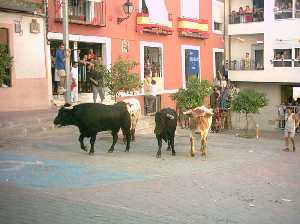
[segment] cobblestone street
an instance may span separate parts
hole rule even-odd
[[[137,130],[137,141],[133,143],[129,153],[124,152],[125,146],[119,141],[113,154],[106,153],[113,139],[106,133],[99,133],[95,146],[95,155],[91,156],[80,150],[77,130],[72,128],[61,128],[38,133],[24,137],[7,138],[0,141],[0,218],[2,224],[19,223],[73,223],[145,223],[255,223],[281,223],[298,224],[300,219],[300,155],[299,150],[294,153],[281,151],[284,140],[276,138],[246,139],[227,134],[209,134],[208,161],[202,160],[198,153],[194,159],[189,156],[189,132],[178,128],[175,142],[176,157],[172,157],[165,149],[160,160],[155,157],[157,144],[151,128]],[[298,135],[295,142],[299,144]]]

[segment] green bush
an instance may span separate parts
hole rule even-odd
[[[9,75],[10,75],[8,70],[10,67],[12,63],[12,60],[13,58],[9,56],[7,45],[1,44],[0,45],[0,86],[1,88],[4,83],[8,83],[10,79]]]
[[[183,110],[194,108],[195,108],[202,105],[205,97],[210,95],[212,91],[212,87],[209,81],[207,80],[200,80],[196,77],[191,77],[187,84],[186,89],[179,89],[179,91],[171,96],[172,99],[176,101],[177,106]]]
[[[247,132],[248,130],[248,114],[251,113],[258,113],[260,108],[267,106],[268,102],[268,100],[264,94],[262,93],[256,92],[255,90],[251,89],[246,89],[248,90],[243,90],[238,93],[234,98],[231,103],[232,107],[232,110],[239,113],[244,113],[246,116],[246,123],[247,121],[246,127]]]
[[[126,60],[120,58],[113,64],[112,64],[110,69],[108,69],[104,66],[96,63],[95,66],[95,70],[102,73],[104,76],[104,86],[108,88],[109,92],[109,94],[114,96],[115,100],[118,96],[120,92],[124,92],[128,93],[133,92],[140,89],[142,87],[142,83],[139,78],[138,74],[131,71],[138,65],[135,61]]]

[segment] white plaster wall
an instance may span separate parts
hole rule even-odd
[[[300,83],[300,67],[273,67],[273,65],[270,61],[274,58],[274,49],[289,49],[300,48],[300,18],[296,18],[275,20],[274,11],[275,0],[264,0],[264,22],[251,23],[247,24],[236,24],[228,25],[228,31],[229,35],[233,35],[235,37],[240,37],[241,35],[250,34],[257,35],[257,33],[264,33],[264,71],[232,71],[231,76],[232,80],[239,81],[273,82],[294,83]],[[239,0],[231,0],[231,9],[249,4],[250,0],[243,1]],[[231,54],[239,56],[240,47],[233,44],[231,48]],[[227,10],[227,16],[229,13]],[[294,50],[293,52],[292,51],[294,57]]]
[[[262,130],[274,130],[277,126],[277,122],[275,121],[277,117],[277,111],[274,105],[279,105],[281,100],[281,89],[280,84],[268,83],[260,83],[241,82],[237,85],[241,89],[254,89],[259,92],[264,93],[269,100],[269,105],[261,109],[260,113],[253,115],[254,114],[249,115],[249,129],[255,129],[257,123]],[[241,115],[234,113],[232,115],[232,124],[234,128],[240,129],[245,128],[246,124],[245,119],[245,115]]]
[[[240,60],[245,58],[245,55],[247,51],[250,55],[250,58],[252,58],[251,51],[251,45],[257,43],[257,40],[263,40],[263,34],[258,34],[260,35],[250,35],[244,36],[246,35],[235,37],[237,36],[231,37],[231,60]]]
[[[265,26],[263,21],[259,22],[248,23],[234,24],[229,24],[228,27],[228,34],[231,35],[239,35],[254,34],[254,35],[259,33],[263,34],[265,30]]]
[[[275,0],[265,0],[265,59],[265,69],[266,73],[271,73],[280,71],[283,72],[282,68],[274,68],[270,61],[274,56],[273,49],[288,48],[300,48],[300,18],[276,20],[275,21],[273,9],[274,8]],[[294,73],[294,75],[298,74],[299,77],[299,70],[296,68],[286,68],[285,72],[289,72]]]
[[[23,32],[22,35],[14,32],[14,30],[10,30],[10,32],[13,32],[13,43],[14,47],[11,53],[13,57],[16,77],[17,79],[30,78],[45,78],[46,76],[45,52],[44,47],[44,23],[42,18],[38,18],[34,17],[26,16],[19,14],[11,14],[0,12],[0,23],[6,24],[10,24],[14,26],[16,20],[22,21],[21,22]],[[40,33],[36,34],[30,33],[30,24],[33,18],[38,20],[37,21],[40,25]]]

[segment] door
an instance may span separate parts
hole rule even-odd
[[[190,77],[194,76],[195,77],[199,78],[199,51],[197,50],[189,49],[185,49],[185,79],[186,83],[189,81]]]

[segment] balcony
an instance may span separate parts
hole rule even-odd
[[[230,61],[229,62],[229,70],[235,70],[233,71],[244,70],[264,70],[264,67],[263,60],[257,61],[259,60],[232,60]]]
[[[105,0],[95,0],[93,1],[81,1],[69,3],[69,23],[79,24],[84,25],[88,25],[102,27],[106,25],[106,19]],[[62,22],[63,14],[61,4],[61,0],[55,0],[55,20],[58,22]]]
[[[148,13],[142,13],[144,12],[140,13],[137,13],[137,25],[136,27],[139,32],[144,33],[142,32],[152,33],[164,35],[170,35],[173,33],[172,18],[172,14],[169,14],[169,20],[167,23],[163,24],[152,22],[150,18]]]
[[[178,18],[177,21],[178,21],[177,28],[179,35],[179,36],[184,37],[196,38],[201,39],[207,39],[208,37],[208,20],[200,19],[180,18]]]
[[[264,9],[256,9],[256,11],[255,12],[239,14],[238,12],[232,11],[230,15],[229,16],[229,24],[237,24],[244,23],[259,22],[264,21]]]

